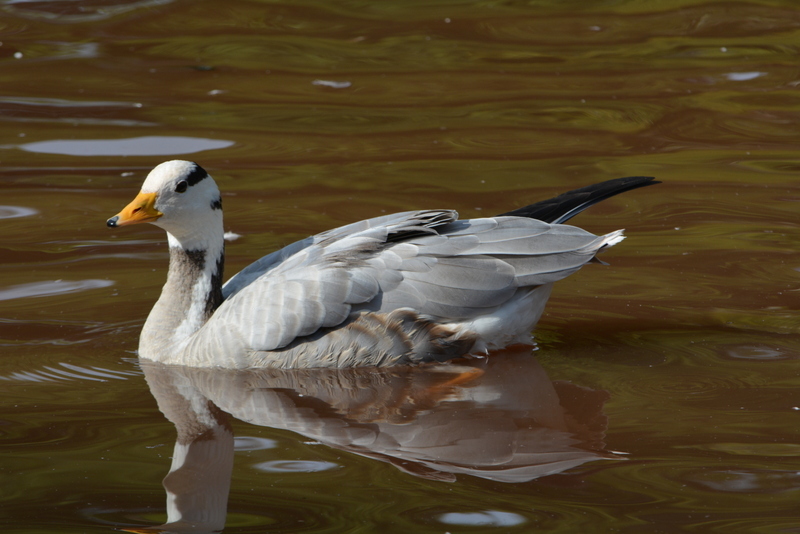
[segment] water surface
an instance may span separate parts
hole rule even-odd
[[[189,491],[206,506],[205,529],[230,532],[790,532],[799,529],[797,172],[799,10],[790,2],[0,2],[0,380],[5,414],[0,419],[4,454],[1,524],[5,532],[107,532],[168,522],[167,496]],[[223,189],[227,230],[242,237],[227,244],[229,276],[265,253],[322,230],[401,209],[455,207],[463,217],[500,213],[563,191],[622,175],[654,175],[664,184],[618,196],[571,221],[597,234],[626,227],[628,239],[602,255],[609,265],[591,265],[557,285],[537,332],[536,352],[504,352],[456,369],[310,377],[143,370],[135,357],[138,333],[166,275],[167,250],[162,232],[154,227],[105,229],[105,222],[133,197],[149,169],[165,159],[192,158],[209,170]],[[176,380],[208,413],[205,421],[216,469],[186,469],[163,479],[190,440],[182,440],[185,422],[207,412],[169,403]],[[257,385],[260,396],[240,396]]]

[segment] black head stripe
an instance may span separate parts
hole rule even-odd
[[[208,173],[200,166],[194,162],[194,168],[189,175],[185,178],[189,186],[193,186],[203,179],[207,177]]]

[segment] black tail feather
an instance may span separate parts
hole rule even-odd
[[[652,177],[635,176],[614,179],[588,186],[564,193],[551,199],[539,202],[508,212],[500,214],[500,216],[514,216],[531,218],[550,223],[562,223],[595,204],[618,194],[638,188],[661,183]]]

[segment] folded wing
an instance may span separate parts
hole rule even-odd
[[[357,314],[372,313],[387,314],[399,308],[411,310],[420,317],[433,319],[438,323],[464,322],[495,312],[521,292],[565,278],[590,260],[599,249],[622,239],[620,232],[599,237],[576,227],[550,224],[532,219],[506,216],[459,221],[453,211],[423,211],[402,213],[356,223],[303,240],[259,260],[231,279],[223,289],[226,299],[198,334],[208,342],[237,338],[245,350],[270,351],[285,347],[297,339],[344,323]]]

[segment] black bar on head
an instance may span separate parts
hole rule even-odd
[[[199,165],[193,162],[194,168],[191,173],[187,176],[187,181],[189,186],[193,186],[203,179],[207,177],[208,173]]]

